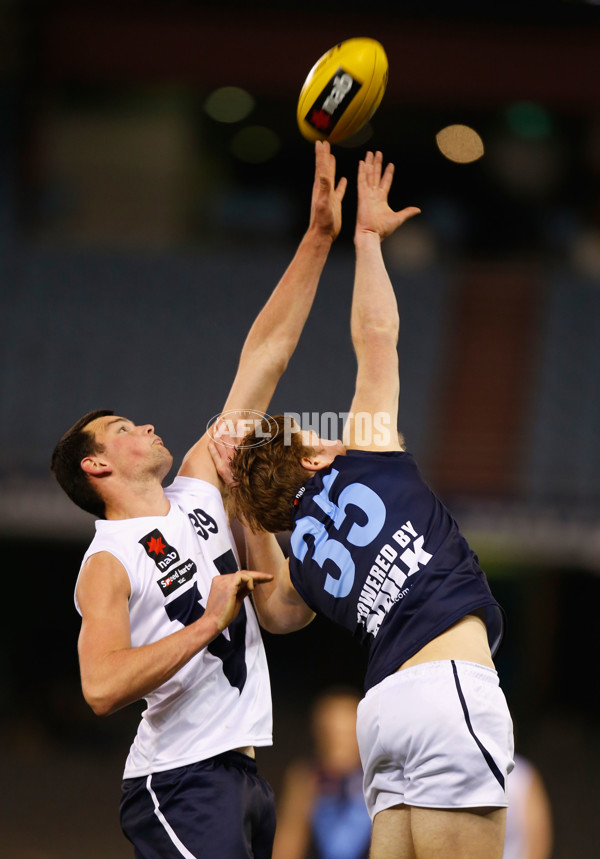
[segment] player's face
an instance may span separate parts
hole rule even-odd
[[[111,416],[103,416],[90,423],[86,430],[93,434],[96,440],[103,448],[101,457],[107,461],[114,470],[124,474],[137,474],[141,471],[146,471],[164,476],[168,471],[172,463],[172,456],[150,424],[138,425],[123,417]]]

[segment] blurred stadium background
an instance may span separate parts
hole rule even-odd
[[[600,15],[596,3],[534,2],[471,5],[463,2],[318,2],[26,2],[3,0],[0,6],[0,481],[0,543],[3,562],[0,711],[4,750],[0,764],[2,855],[14,859],[97,859],[132,855],[119,831],[117,811],[121,770],[138,715],[135,707],[101,722],[80,699],[76,653],[78,618],[72,604],[73,581],[94,523],[65,500],[47,472],[50,451],[64,429],[88,409],[106,406],[141,422],[152,421],[178,459],[222,405],[248,325],[284,269],[307,221],[314,156],[295,124],[296,98],[309,68],[332,44],[359,34],[380,39],[390,59],[390,80],[383,102],[363,138],[336,149],[340,173],[351,179],[343,231],[327,266],[312,316],[271,410],[344,412],[350,402],[354,365],[348,333],[355,169],[364,148],[380,148],[397,166],[393,205],[419,205],[424,213],[384,246],[401,307],[401,428],[430,482],[456,513],[509,616],[508,633],[497,665],[515,717],[518,750],[534,761],[546,781],[556,821],[555,859],[596,857],[600,782],[597,606],[600,599]],[[309,743],[305,719],[312,697],[335,680],[360,685],[364,658],[345,634],[320,622],[285,640],[266,635],[275,706],[275,748],[260,752],[259,764],[277,789],[285,763]],[[486,154],[472,164],[453,163],[436,148],[436,133],[453,122],[467,124],[481,135]]]

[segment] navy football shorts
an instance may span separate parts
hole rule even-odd
[[[120,810],[121,825],[125,836],[135,845],[135,859],[270,859],[275,831],[275,807],[272,787],[258,774],[255,760],[242,753],[231,751],[194,764],[146,776],[124,780]]]

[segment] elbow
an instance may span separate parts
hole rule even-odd
[[[262,368],[263,373],[269,373],[278,378],[285,372],[295,348],[297,342],[297,338],[290,339],[289,337],[279,334],[278,336],[274,335],[264,341],[256,351],[254,357],[254,364],[259,364]]]
[[[381,307],[368,305],[361,308],[361,310],[353,315],[353,321],[356,325],[358,331],[370,336],[385,335],[398,337],[400,325],[400,317],[397,305],[393,302]]]
[[[279,379],[285,372],[288,366],[289,360],[289,354],[281,354],[273,357],[271,368],[273,374]]]
[[[295,628],[288,624],[283,624],[271,619],[262,619],[260,623],[263,630],[271,634],[280,635],[295,631]]]
[[[283,339],[270,343],[266,357],[266,362],[268,366],[268,370],[278,379],[283,375],[286,370],[294,350],[295,342],[291,343]]]
[[[84,696],[87,703],[90,707],[95,715],[99,717],[105,717],[110,715],[115,711],[110,702],[105,699],[98,699],[88,696]]]
[[[357,330],[353,331],[352,338],[354,350],[357,356],[368,354],[376,354],[382,356],[395,354],[397,349],[399,329],[392,326],[384,325],[363,325]]]
[[[115,695],[111,694],[110,690],[103,690],[98,688],[94,688],[89,685],[82,685],[83,697],[96,716],[105,717],[111,715],[119,709],[122,705],[117,699]]]
[[[264,617],[260,619],[261,627],[266,631],[272,634],[278,635],[282,635],[301,630],[309,624],[316,617],[315,613],[308,609],[301,612],[293,612],[277,618],[269,617]]]
[[[263,630],[271,634],[280,634],[285,631],[281,628],[281,624],[278,619],[279,618],[274,617],[263,610],[264,611],[259,611],[257,607],[257,614],[260,626]]]

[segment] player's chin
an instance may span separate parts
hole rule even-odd
[[[165,474],[169,471],[173,463],[173,456],[167,448],[162,445],[156,447],[156,456],[157,460]]]

